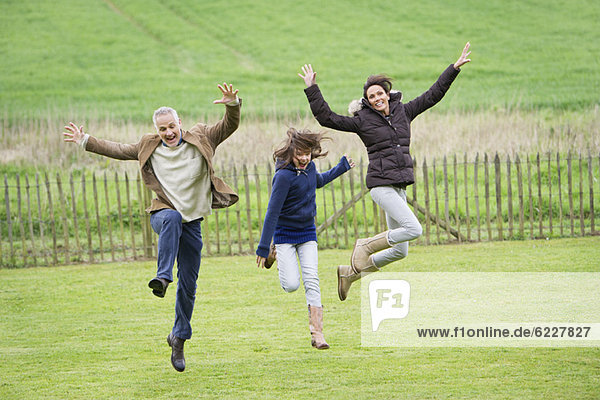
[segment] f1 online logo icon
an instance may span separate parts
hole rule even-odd
[[[372,326],[373,332],[377,331],[382,321],[386,319],[401,319],[406,317],[409,311],[410,291],[410,284],[404,280],[374,280],[369,283],[369,295]]]

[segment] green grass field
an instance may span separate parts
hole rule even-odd
[[[531,0],[508,4],[503,0],[447,2],[436,0],[371,4],[359,1],[304,2],[259,0],[251,2],[232,0],[225,6],[218,2],[134,0],[46,1],[33,2],[3,1],[0,7],[0,52],[2,56],[0,98],[4,119],[45,118],[49,115],[99,117],[108,115],[122,119],[146,120],[155,108],[168,103],[186,115],[218,114],[211,102],[219,93],[215,85],[225,80],[236,85],[245,101],[245,115],[295,114],[308,111],[302,83],[297,74],[304,63],[313,63],[326,98],[342,112],[350,100],[360,96],[362,85],[369,74],[384,72],[392,75],[408,99],[425,91],[447,65],[455,61],[467,41],[472,42],[472,64],[467,66],[439,109],[535,108],[542,107],[575,109],[598,104],[600,34],[596,22],[600,17],[600,4],[596,1]]]
[[[93,169],[99,175],[125,169],[135,176],[136,164],[106,160],[62,143],[61,127],[70,120],[85,124],[88,132],[107,139],[132,142],[151,129],[151,111],[164,104],[177,108],[187,129],[196,121],[217,122],[223,107],[211,104],[219,95],[216,85],[226,80],[236,85],[244,102],[241,129],[217,150],[218,165],[265,165],[288,126],[318,127],[309,110],[298,73],[302,64],[312,62],[325,97],[337,113],[344,114],[350,100],[360,97],[366,76],[383,72],[395,77],[395,86],[409,100],[425,91],[447,65],[455,61],[466,41],[471,41],[473,62],[466,66],[443,101],[413,124],[413,153],[418,160],[477,154],[523,155],[590,152],[597,166],[599,140],[600,46],[600,3],[592,0],[461,1],[457,3],[438,1],[372,3],[357,1],[253,1],[201,2],[190,0],[66,0],[25,2],[8,0],[0,2],[0,168],[13,186],[15,175],[74,170],[77,178]],[[332,348],[323,352],[311,348],[303,293],[285,294],[279,286],[276,271],[256,270],[254,256],[203,258],[193,325],[195,337],[186,344],[187,370],[181,375],[171,368],[166,337],[172,325],[175,287],[161,300],[152,296],[146,285],[155,272],[154,262],[72,265],[54,268],[0,269],[0,304],[4,312],[0,325],[0,399],[153,399],[406,398],[523,398],[598,399],[599,348],[368,348],[360,346],[360,301],[355,288],[346,302],[337,300],[334,266],[347,262],[350,250],[320,251],[321,285],[325,307],[325,335]],[[407,260],[390,265],[389,271],[599,271],[600,239],[596,237],[413,247]],[[328,160],[333,162],[346,151],[357,160],[366,153],[357,136],[335,133]],[[5,231],[0,251],[8,252]]]
[[[256,270],[254,256],[205,258],[201,269],[193,324],[195,337],[186,343],[187,370],[179,375],[169,364],[170,350],[164,340],[172,324],[175,289],[170,288],[164,300],[153,297],[145,285],[155,272],[153,262],[0,270],[0,302],[5,313],[0,321],[0,399],[168,399],[215,398],[240,399],[318,398],[329,399],[388,398],[593,399],[598,398],[599,350],[595,348],[369,348],[360,347],[360,300],[355,287],[344,304],[337,299],[334,266],[347,261],[349,251],[328,250],[320,252],[321,285],[325,307],[325,335],[332,349],[322,352],[311,348],[303,293],[285,294],[279,286],[275,270]],[[600,241],[598,237],[579,239],[490,243],[455,246],[413,246],[408,259],[390,266],[389,271],[543,271],[598,272]]]

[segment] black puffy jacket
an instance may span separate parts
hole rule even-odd
[[[414,118],[440,101],[447,91],[459,72],[451,64],[440,76],[436,82],[426,92],[407,103],[401,103],[402,94],[398,92],[391,92],[389,102],[390,112],[389,121],[379,112],[374,109],[364,97],[362,101],[362,108],[356,112],[353,117],[339,115],[331,111],[316,84],[305,89],[305,93],[308,99],[313,115],[322,126],[337,130],[353,132],[357,133],[367,149],[369,162],[366,180],[366,184],[369,189],[377,186],[398,184],[403,185],[409,185],[414,183],[413,163],[409,151],[411,133],[410,124]]]

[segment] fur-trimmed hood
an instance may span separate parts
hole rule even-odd
[[[359,98],[361,99],[356,99],[350,102],[348,108],[348,113],[351,115],[356,115],[359,111],[365,107],[369,107],[368,101],[363,97]],[[390,101],[402,101],[402,92],[395,90],[390,90]]]

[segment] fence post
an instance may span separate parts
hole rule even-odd
[[[530,233],[530,239],[534,238],[533,218],[534,220],[533,203],[532,185],[531,174],[531,167],[530,158],[531,157],[527,156],[527,171],[528,183],[529,205],[529,211]]]
[[[574,235],[574,208],[573,204],[572,181],[572,162],[571,155],[570,151],[568,152],[567,161],[568,195],[569,199],[570,221],[571,237],[575,236]]]
[[[142,190],[141,175],[141,171],[138,170],[135,180],[136,184],[138,203],[138,210],[135,212],[139,215],[140,223],[140,227],[142,231],[142,257],[149,258],[148,252],[149,248],[147,233],[147,225],[148,221],[145,217],[145,210],[144,203],[145,205],[144,196]]]
[[[114,263],[115,259],[115,253],[113,240],[112,233],[112,226],[111,221],[109,200],[108,191],[107,176],[105,171],[104,176],[104,184],[105,202],[106,206],[107,224],[107,228],[109,236],[109,240],[111,253],[111,259]]]
[[[365,232],[365,237],[369,237],[369,225],[367,217],[366,204],[365,196],[364,195],[361,199],[362,205],[364,222]],[[360,167],[360,183],[361,191],[365,190],[364,167],[364,160],[361,156]]]
[[[152,191],[144,185],[142,187],[142,192],[144,200],[144,206],[142,207],[142,211],[143,217],[146,222],[145,226],[146,226],[145,234],[146,236],[146,241],[148,245],[147,250],[147,257],[152,258],[154,251],[155,247],[155,237],[153,229],[151,225],[151,221],[150,216],[145,210],[151,203],[152,195]]]
[[[455,211],[455,220],[456,228],[457,232],[460,233],[460,217],[458,198],[458,187],[457,158],[455,153],[453,156],[453,173],[454,173],[453,177],[454,189]],[[460,234],[458,233],[457,238],[458,242],[461,243],[462,239]]]
[[[477,232],[477,240],[481,242],[481,227],[480,218],[479,199],[478,176],[478,168],[479,154],[477,153],[475,158],[474,165],[474,193],[476,210]]]
[[[249,249],[251,254],[253,253],[254,249],[253,231],[252,226],[251,212],[250,193],[249,181],[248,172],[246,167],[244,164],[243,169],[243,175],[245,190],[246,207],[247,215],[247,220],[249,239],[249,245],[250,245]],[[257,192],[260,190],[257,186],[256,190]]]
[[[435,201],[436,233],[437,243],[441,243],[440,232],[439,209],[439,203],[437,189],[436,159],[434,158],[432,163],[433,179],[434,201]]]
[[[137,258],[137,251],[135,241],[133,214],[131,203],[130,185],[127,172],[126,174],[125,172],[126,193],[127,207],[129,222],[130,233],[131,239],[132,255],[134,260],[138,259]]]
[[[93,191],[94,204],[96,219],[97,229],[98,233],[99,245],[100,261],[104,261],[102,232],[100,220],[99,207],[99,203],[97,187],[97,183],[95,173],[94,171],[92,175]]]
[[[539,224],[539,232],[540,238],[544,238],[543,227],[543,204],[541,188],[542,174],[541,172],[539,151],[536,156],[537,172],[538,179],[537,180],[538,192],[538,196]]]
[[[345,211],[343,215],[344,238],[345,247],[347,248],[348,246],[348,223],[347,214]],[[344,175],[342,175],[338,178],[340,179],[340,184],[342,201],[342,205],[346,204],[345,186],[344,184],[345,182]],[[332,189],[334,186],[334,182],[331,182]]]
[[[331,192],[332,204],[333,214],[336,214],[337,210],[336,211],[335,192],[334,185],[332,184],[328,186],[330,186]],[[339,247],[339,236],[338,232],[337,221],[334,221],[333,224],[335,236],[335,247]],[[332,168],[330,161],[328,164],[328,170]]]
[[[491,223],[490,206],[489,201],[490,197],[489,186],[489,162],[487,153],[484,153],[484,179],[485,193],[486,215],[486,221],[488,236],[488,241],[492,241]]]
[[[228,208],[225,208],[225,213],[227,241],[229,251],[228,253],[231,257],[233,254],[233,250],[231,238],[231,234],[230,223],[229,219],[230,207],[226,207]],[[221,165],[221,170],[224,171],[225,169],[222,163]]]
[[[16,175],[17,203],[17,213],[19,224],[20,233],[21,239],[22,251],[23,261],[24,265],[27,265],[27,251],[25,239],[25,235],[24,224],[22,214],[22,204],[20,182],[20,178],[18,172]]]
[[[582,156],[580,151],[579,154],[579,204],[580,226],[580,230],[581,236],[585,236],[584,208],[583,191],[583,177]]]
[[[86,228],[86,232],[88,241],[88,247],[89,261],[90,263],[94,262],[93,255],[93,248],[92,241],[90,224],[89,219],[89,215],[87,206],[85,176],[85,170],[82,174],[82,180],[81,178],[82,188],[83,203],[84,211],[84,216]]]
[[[508,208],[508,214],[509,234],[509,238],[512,239],[513,237],[513,207],[512,192],[511,163],[510,156],[507,156],[507,186]]]
[[[425,226],[426,244],[429,245],[430,243],[430,211],[429,183],[428,185],[428,171],[427,167],[426,158],[424,157],[422,167],[423,183],[425,200]]]
[[[450,227],[449,214],[449,195],[447,165],[447,158],[444,154],[443,163],[444,187],[444,214],[446,227]],[[447,230],[447,235],[448,241],[451,241],[452,237],[448,228]]]
[[[595,223],[594,200],[594,195],[593,184],[592,161],[591,153],[588,150],[588,168],[589,190],[589,201],[590,207],[591,229],[591,234],[595,234]]]
[[[65,258],[65,264],[69,264],[71,260],[70,259],[69,239],[68,226],[67,218],[66,213],[67,202],[66,201],[63,193],[61,180],[58,172],[56,175],[57,179],[57,183],[59,194],[60,206],[62,217],[63,234],[64,238]]]
[[[501,181],[501,168],[500,159],[498,153],[496,153],[494,161],[495,169],[495,184],[496,198],[497,220],[497,227],[499,238],[499,240],[503,240],[503,227],[502,204]]]
[[[323,209],[322,207],[323,213],[323,220],[324,222],[328,220],[327,213],[327,202],[326,198],[327,193],[324,187],[323,190],[320,192],[322,197]],[[328,229],[324,229],[323,233],[325,234],[325,245],[328,249],[330,245],[329,232],[329,230]]]
[[[41,246],[41,251],[43,255],[44,259],[44,264],[49,265],[45,247],[44,224],[42,214],[41,205],[40,184],[39,177],[39,173],[36,172],[36,177],[35,175],[36,183],[37,204],[38,206],[38,221],[40,232]]]
[[[465,151],[464,156],[464,162],[463,166],[464,176],[465,203],[466,224],[467,234],[467,241],[471,241],[470,215],[469,210],[469,205],[468,182],[468,165],[467,154]]]
[[[220,236],[219,217],[220,213],[219,209],[216,209],[215,212],[215,239],[217,250],[216,249],[217,254],[219,254],[221,249],[220,248]]]
[[[241,254],[243,251],[242,247],[242,243],[241,230],[242,232],[241,223],[241,208],[239,200],[235,206],[235,210],[237,223],[238,248],[238,254]],[[237,170],[234,164],[232,167],[233,173],[234,184],[236,193],[240,194],[239,193],[238,178]]]
[[[352,206],[353,229],[354,235],[354,240],[358,239],[358,226],[356,212],[356,203],[353,203]],[[354,189],[354,168],[348,171],[349,175],[350,191],[351,198],[354,199],[355,190]]]
[[[525,238],[524,229],[524,199],[523,190],[522,175],[521,162],[518,153],[515,158],[515,162],[517,171],[518,197],[519,197],[519,231],[521,238]]]
[[[50,184],[47,173],[44,173],[45,179],[45,183],[47,191],[48,202],[49,206],[50,222],[52,235],[53,239],[53,265],[58,265],[57,245],[57,241],[55,221],[51,191]]]
[[[560,235],[563,236],[563,215],[562,194],[561,175],[560,160],[560,156],[558,151],[556,155],[557,169],[558,193],[559,193],[559,219],[560,231]]]
[[[551,160],[551,154],[549,151],[547,155],[548,157],[548,177],[547,181],[548,185],[548,199],[549,221],[549,232],[550,230],[549,236],[553,236],[553,214],[552,191],[552,183]]]
[[[118,176],[115,171],[115,184],[117,197],[118,213],[119,222],[121,238],[122,252],[123,258],[125,259],[127,258],[126,253],[125,237],[124,230],[123,222],[122,207],[120,192],[120,188]]]
[[[75,233],[76,251],[77,257],[83,260],[81,244],[79,238],[78,216],[77,211],[77,203],[75,194],[74,185],[73,171],[71,171],[69,175],[69,181],[71,194],[71,198],[73,219],[73,224]]]
[[[257,204],[257,211],[259,231],[259,239],[260,241],[260,236],[262,232],[263,226],[263,220],[264,216],[262,212],[262,207],[261,194],[262,188],[260,182],[260,176],[258,170],[257,164],[254,165],[255,179],[256,196]],[[267,180],[271,178],[267,177]]]
[[[37,265],[37,247],[35,243],[34,233],[33,228],[33,222],[31,210],[30,191],[30,186],[29,181],[28,174],[25,174],[26,188],[27,206],[28,222],[29,230],[31,245],[31,249],[33,260],[34,265]]]

